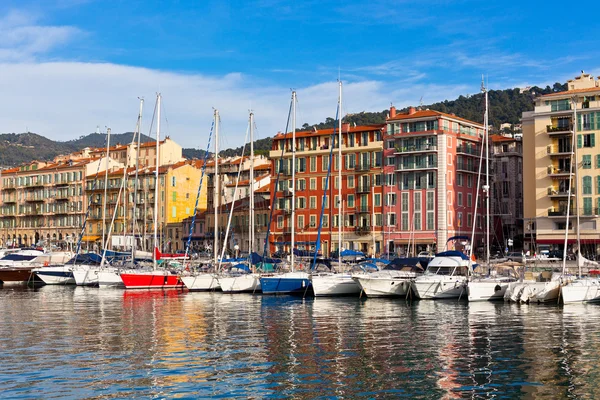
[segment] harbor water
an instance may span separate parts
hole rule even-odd
[[[600,398],[600,305],[518,305],[502,303],[469,303],[465,301],[407,301],[399,299],[309,298],[170,291],[101,290],[93,288],[48,286],[35,289],[7,287],[0,289],[0,397],[5,398],[395,398],[579,398]]]

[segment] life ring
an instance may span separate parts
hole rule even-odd
[[[44,265],[43,263],[44,266],[49,266],[49,261],[44,261]]]

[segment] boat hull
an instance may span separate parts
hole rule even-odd
[[[63,266],[59,266],[55,267],[49,266],[51,267],[44,267],[32,270],[35,275],[47,285],[68,285],[75,284],[75,280],[72,272],[70,267]]]
[[[559,296],[561,283],[558,279],[553,281],[543,282],[526,282],[528,281],[510,283],[506,291],[504,298],[505,300],[518,303],[542,303],[557,302]]]
[[[410,279],[389,278],[373,277],[366,276],[355,278],[356,279],[364,294],[368,297],[406,297],[410,286]]]
[[[422,299],[445,299],[466,298],[468,289],[467,288],[467,281],[457,280],[452,281],[448,280],[417,280],[411,282],[411,290],[415,297]]]
[[[73,275],[77,285],[80,286],[116,287],[125,288],[121,277],[117,269],[110,267],[106,267],[102,268],[94,266],[80,266],[73,269]]]
[[[224,276],[218,278],[218,283],[221,289],[224,293],[249,292],[261,292],[260,277],[256,274],[243,274],[245,275],[231,276]]]
[[[134,273],[121,273],[120,276],[126,289],[168,289],[183,288],[183,283],[180,278],[179,275],[173,274],[167,271],[152,271],[154,272]]]
[[[13,268],[9,267],[0,268],[0,282],[4,284],[17,283],[25,283],[33,281],[35,276],[32,272],[33,267],[17,267]]]
[[[265,277],[261,277],[260,280],[262,292],[264,294],[305,294],[312,293],[311,283],[309,275],[303,272],[292,272],[284,274]]]
[[[181,279],[184,285],[188,290],[193,291],[210,291],[219,289],[220,287],[218,280],[216,275],[212,273],[202,273],[194,275],[182,276]]]
[[[311,281],[312,288],[315,296],[345,296],[358,295],[360,292],[360,286],[357,282],[353,280],[351,275],[345,274],[329,274],[327,275],[313,275]]]
[[[564,304],[600,302],[600,279],[584,279],[574,281],[566,285],[561,288],[561,296]]]
[[[494,301],[503,300],[510,282],[493,281],[495,280],[487,281],[481,280],[483,281],[473,281],[468,283],[468,298],[469,302],[484,301]]]

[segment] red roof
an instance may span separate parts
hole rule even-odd
[[[408,111],[404,113],[398,113],[394,118],[390,118],[386,121],[396,121],[403,120],[424,118],[437,117],[444,117],[461,121],[480,126],[483,126],[476,122],[468,120],[464,118],[459,117],[455,115],[445,113],[433,110],[425,109],[427,110],[417,110],[410,115]]]
[[[504,142],[512,142],[517,140],[513,138],[500,135],[490,135],[490,137],[491,141],[495,143]]]
[[[343,126],[342,133],[353,132],[361,132],[378,130],[382,130],[385,128],[385,124],[384,124],[353,126],[348,127],[345,123],[346,127]],[[334,132],[334,128],[329,128],[313,131],[296,131],[296,138],[316,136],[321,136],[330,135]],[[285,134],[279,133],[273,138],[276,140],[287,138],[292,138],[293,134],[294,133],[290,132]],[[335,130],[337,133],[337,126]]]

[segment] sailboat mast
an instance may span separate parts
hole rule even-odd
[[[575,196],[576,218],[576,234],[578,257],[577,255],[578,273],[581,278],[582,273],[581,268],[581,264],[579,261],[579,256],[581,253],[580,223],[579,202],[579,195],[578,184],[575,184]],[[580,183],[579,178],[578,160],[577,141],[576,139],[577,135],[577,97],[573,95],[572,101],[574,110],[573,131],[573,146],[575,162],[574,164],[575,168],[575,181]],[[568,221],[567,223],[567,232],[568,230]],[[566,252],[566,245],[565,243],[565,254]],[[566,253],[564,258],[562,259],[566,259]],[[570,203],[570,197],[569,200]]]
[[[489,268],[490,262],[490,196],[489,173],[489,120],[488,91],[485,87],[485,109],[484,122],[485,136],[484,140],[486,152],[486,185],[485,187],[486,201],[486,264]],[[470,244],[473,246],[473,243]]]
[[[291,224],[291,267],[292,273],[295,269],[294,255],[295,235],[295,226],[296,222],[295,218],[295,209],[296,203],[295,192],[295,178],[296,160],[295,156],[296,148],[296,92],[292,91],[292,140],[292,181],[290,189],[292,190]],[[316,249],[316,242],[315,247]]]
[[[250,178],[249,182],[250,186],[249,221],[250,224],[249,229],[249,255],[253,252],[254,248],[255,238],[255,216],[254,211],[255,207],[254,188],[254,116],[253,112],[250,112],[249,120],[250,126]]]
[[[110,140],[111,128],[107,128],[107,139],[106,160],[105,164],[106,172],[105,170],[104,193],[103,199],[102,222],[102,246],[105,242],[106,230],[106,215],[107,197],[108,179],[109,169],[110,163],[109,165],[110,145]]]
[[[342,220],[343,216],[342,209],[342,164],[343,166],[342,157],[342,151],[341,147],[342,143],[342,83],[340,79],[339,84],[339,99],[338,122],[338,191],[338,258],[338,265],[341,266],[342,237],[342,227],[343,223]]]
[[[132,259],[132,263],[135,259],[136,243],[135,237],[136,215],[137,207],[138,177],[140,146],[141,129],[142,119],[142,115],[144,99],[140,97],[140,108],[138,117],[137,130],[136,134],[137,134],[136,162],[135,172],[134,187],[133,201],[132,216],[132,247],[131,251]],[[135,143],[135,137],[134,140]]]
[[[157,265],[157,250],[159,249],[158,236],[158,232],[157,228],[158,224],[158,219],[159,211],[158,213],[159,178],[159,168],[160,162],[159,157],[160,135],[160,124],[161,120],[160,116],[161,110],[161,95],[159,92],[157,95],[157,122],[156,145],[156,157],[155,180],[154,207],[154,228],[153,236],[154,246],[153,267],[156,271]]]
[[[214,199],[213,203],[214,207],[214,243],[213,247],[215,268],[216,268],[218,261],[218,247],[219,243],[218,230],[218,224],[219,192],[220,188],[219,187],[218,164],[218,152],[219,146],[218,142],[219,132],[219,112],[215,109],[214,113],[215,135],[215,143],[214,147],[215,155],[214,193]]]

